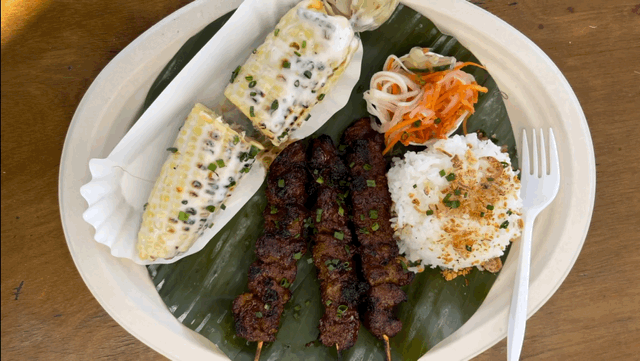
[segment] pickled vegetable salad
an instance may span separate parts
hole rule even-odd
[[[393,55],[388,57],[383,70],[377,73],[371,78],[369,90],[364,93],[368,111],[379,119],[380,124],[372,124],[377,131],[385,134],[386,154],[398,141],[405,145],[412,144],[426,145],[431,139],[444,139],[455,131],[462,124],[466,128],[466,120],[474,111],[474,105],[478,102],[478,92],[487,93],[487,88],[479,86],[472,75],[461,70],[465,66],[484,67],[470,62],[457,62],[455,58],[442,56],[431,52],[427,49],[416,47],[408,54],[399,58]]]

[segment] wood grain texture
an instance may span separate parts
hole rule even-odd
[[[66,246],[58,214],[57,181],[60,156],[65,135],[74,111],[87,88],[106,64],[122,49],[145,30],[190,1],[184,0],[118,0],[106,1],[36,0],[32,1],[2,0],[2,44],[1,223],[1,334],[2,340],[1,357],[5,360],[88,360],[107,359],[130,360],[158,360],[164,358],[123,330],[100,306],[90,293],[77,272]],[[640,106],[640,1],[564,0],[489,1],[473,1],[517,28],[545,51],[564,73],[580,100],[588,120],[595,148],[597,167],[597,194],[592,223],[584,248],[573,269],[559,290],[528,323],[522,360],[632,360],[640,353],[640,287],[638,283],[640,256],[637,250],[640,239],[640,147],[635,137]],[[506,360],[506,343],[505,339],[475,360]]]

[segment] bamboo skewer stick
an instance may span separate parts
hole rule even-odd
[[[387,335],[383,335],[383,338],[385,343],[386,359],[387,361],[391,361],[390,344],[389,339]]]
[[[258,344],[255,356],[254,361],[259,361],[260,356],[262,347],[263,345],[263,341],[259,341]]]

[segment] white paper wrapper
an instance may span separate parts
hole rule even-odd
[[[266,175],[266,170],[258,161],[239,183],[233,194],[225,203],[228,208],[216,216],[214,227],[206,231],[188,251],[169,260],[143,261],[138,256],[135,246],[145,204],[167,155],[166,150],[174,141],[180,127],[196,102],[200,102],[222,115],[230,123],[241,122],[243,117],[239,111],[229,108],[229,102],[225,101],[223,93],[233,70],[244,62],[252,50],[262,43],[267,34],[272,31],[282,16],[299,1],[295,0],[246,0],[223,27],[184,68],[144,113],[113,150],[106,159],[93,159],[88,163],[93,179],[79,190],[89,205],[82,217],[96,229],[95,240],[109,247],[113,256],[129,259],[140,265],[173,263],[180,259],[200,251],[209,241],[244,205],[260,187]],[[310,120],[292,134],[291,139],[301,139],[310,135],[322,126],[332,115],[345,106],[359,77],[363,51],[361,46],[337,84],[321,103],[312,109]]]

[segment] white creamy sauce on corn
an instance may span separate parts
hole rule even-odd
[[[307,0],[302,2],[287,13],[266,40],[237,72],[237,76],[224,93],[254,122],[258,129],[264,132],[276,145],[284,142],[290,133],[302,124],[307,118],[308,111],[326,96],[326,92],[345,68],[359,44],[354,32],[346,18],[331,16],[319,11],[311,6],[312,1]]]
[[[457,135],[445,140],[439,140],[423,152],[406,152],[404,159],[394,158],[392,166],[387,175],[395,215],[391,220],[400,249],[410,261],[422,265],[410,269],[419,270],[423,267],[439,267],[456,271],[475,266],[482,269],[484,263],[502,255],[507,245],[521,234],[522,222],[521,218],[522,202],[520,195],[520,182],[511,166],[508,154],[501,152],[500,147],[487,140],[479,140],[475,133],[464,136]]]
[[[138,251],[141,259],[171,258],[180,253],[187,251],[206,228],[213,226],[214,215],[224,210],[224,203],[244,174],[248,173],[258,151],[257,143],[246,140],[242,134],[238,134],[222,122],[222,118],[198,104],[191,113],[178,135],[173,147],[169,148],[170,155],[164,164],[146,205],[138,240]]]

